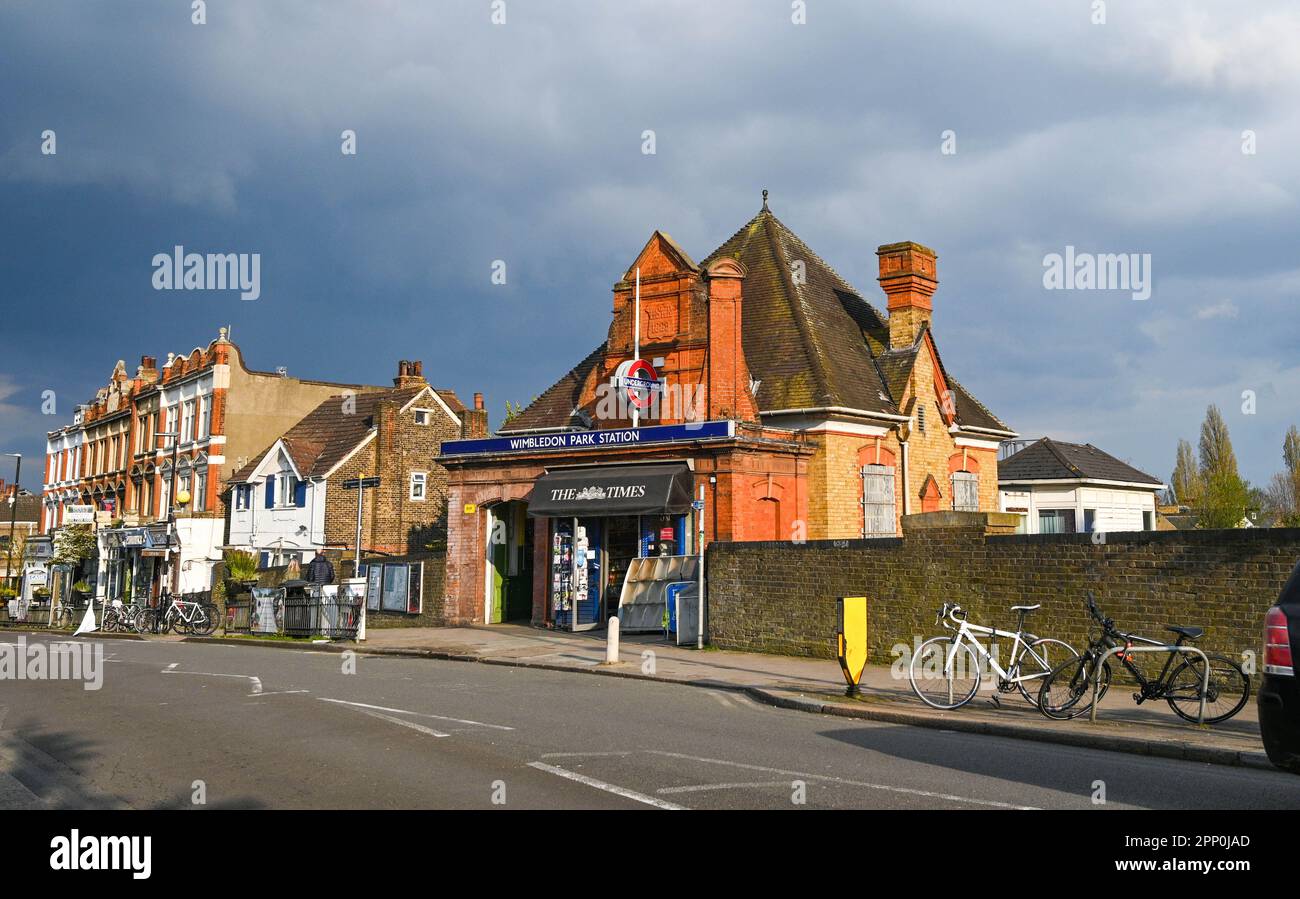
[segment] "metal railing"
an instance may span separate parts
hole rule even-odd
[[[1118,653],[1145,652],[1177,652],[1200,655],[1205,665],[1201,690],[1197,723],[1204,724],[1206,698],[1209,690],[1210,668],[1206,654],[1200,649],[1194,646],[1164,644],[1166,645],[1118,646],[1109,648],[1098,661],[1092,679],[1092,704],[1090,712],[1090,722],[1096,722],[1100,678],[1105,668],[1105,664],[1109,657]]]
[[[225,628],[227,633],[248,633],[271,634],[295,637],[324,637],[330,639],[354,639],[359,625],[364,594],[352,594],[342,589],[328,594],[319,587],[312,587],[303,592],[278,590],[279,595],[273,598],[274,612],[266,607],[266,596],[259,613],[257,598],[250,596],[247,601],[227,602]]]

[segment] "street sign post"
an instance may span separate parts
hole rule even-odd
[[[342,482],[342,488],[357,491],[358,498],[357,507],[356,538],[353,577],[360,578],[361,547],[363,520],[363,499],[365,490],[380,487],[381,480],[379,476],[369,477],[362,476],[357,478],[348,479]],[[364,641],[366,633],[366,618],[368,601],[363,601],[361,605],[361,616],[357,634],[357,641]]]

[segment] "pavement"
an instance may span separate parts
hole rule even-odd
[[[480,664],[393,655],[381,648],[424,651],[420,633],[393,633],[347,657],[295,645],[277,651],[230,638],[216,645],[173,640],[74,638],[6,629],[0,643],[65,641],[104,649],[100,690],[74,680],[0,680],[0,808],[314,808],[891,809],[1300,809],[1300,779],[1287,773],[1151,757],[872,720],[854,720],[759,703],[733,685],[770,679],[771,672],[733,654],[655,652],[656,671],[719,679],[719,686],[687,689],[662,677],[640,679],[641,653],[655,648],[639,643],[624,646],[633,677],[590,677],[595,636],[586,643],[529,629],[449,631],[442,645],[467,651],[487,640],[508,640],[518,658]],[[825,685],[827,662],[788,659],[787,684]],[[565,669],[520,668],[520,661]]]
[[[764,703],[803,711],[897,724],[985,734],[1161,757],[1270,769],[1259,738],[1257,708],[1253,697],[1233,719],[1213,726],[1196,726],[1176,716],[1164,701],[1134,704],[1131,685],[1117,678],[1098,708],[1097,720],[1050,721],[1018,694],[998,694],[996,707],[985,689],[967,706],[947,713],[923,705],[910,688],[905,667],[869,666],[863,674],[859,699],[845,697],[845,682],[836,661],[678,647],[656,635],[623,635],[618,664],[605,665],[606,640],[604,632],[574,633],[507,624],[490,626],[370,629],[363,649],[366,653],[401,655],[637,678],[739,692]],[[344,651],[353,644],[316,644],[322,650]],[[258,646],[284,646],[284,642],[256,640]],[[227,642],[243,638],[213,638]]]

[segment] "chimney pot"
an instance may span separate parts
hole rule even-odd
[[[477,392],[473,394],[474,410],[484,410],[484,398],[482,392]]]

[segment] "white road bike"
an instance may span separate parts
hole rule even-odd
[[[910,662],[909,677],[913,691],[923,702],[937,709],[949,710],[958,708],[971,701],[980,687],[982,664],[987,664],[996,677],[996,690],[1002,693],[1017,691],[1034,707],[1038,709],[1040,688],[1044,678],[1067,659],[1080,655],[1073,647],[1061,640],[1037,637],[1024,631],[1025,616],[1041,605],[1012,606],[1011,610],[1018,613],[1017,630],[1010,631],[969,623],[965,610],[953,603],[945,603],[936,618],[936,623],[956,633],[929,639],[918,647]],[[976,636],[984,636],[994,648],[999,638],[1010,638],[1012,642],[1005,669],[999,664],[996,648],[991,651]]]

